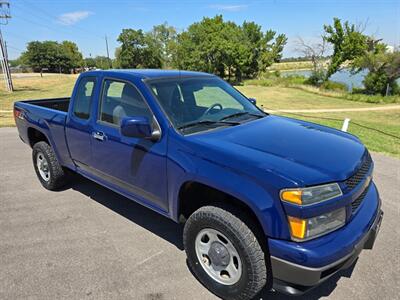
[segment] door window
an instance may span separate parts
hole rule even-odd
[[[100,106],[100,110],[99,119],[104,122],[119,126],[122,118],[127,117],[141,116],[148,117],[151,123],[152,118],[152,114],[145,101],[136,88],[132,84],[124,82],[112,80],[105,80],[103,87],[103,91]]]
[[[74,102],[73,107],[73,114],[77,117],[85,120],[89,119],[93,93],[96,79],[92,77],[86,77],[81,79],[76,93]]]

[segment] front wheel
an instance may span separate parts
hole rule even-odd
[[[190,216],[185,225],[183,239],[189,266],[202,284],[215,294],[224,299],[240,300],[251,299],[265,286],[267,273],[266,264],[263,251],[255,235],[246,224],[227,209],[223,209],[215,206],[206,206],[197,210]]]

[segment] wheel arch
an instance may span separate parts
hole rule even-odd
[[[198,181],[191,180],[183,183],[180,188],[178,196],[178,213],[179,221],[183,222],[195,211],[201,207],[209,205],[217,206],[222,208],[228,206],[235,212],[235,215],[244,221],[254,232],[262,245],[263,248],[267,246],[267,237],[263,226],[259,217],[255,211],[255,209],[237,197],[220,189]]]
[[[31,147],[32,148],[34,144],[35,144],[38,142],[43,141],[50,145],[51,145],[50,141],[49,140],[45,134],[41,131],[33,127],[29,127],[28,126],[27,133],[29,144]]]

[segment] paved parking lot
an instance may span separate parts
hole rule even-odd
[[[15,128],[0,128],[0,299],[85,299],[216,299],[195,280],[187,267],[181,241],[182,227],[137,204],[85,179],[80,179],[61,192],[50,192],[41,187],[32,167],[30,149],[20,141]],[[385,214],[379,237],[372,251],[364,251],[353,269],[341,273],[307,295],[298,299],[394,299],[400,296],[400,196],[400,160],[374,153],[375,167],[374,176],[382,197]],[[287,297],[266,291],[261,297],[265,299],[285,299]]]

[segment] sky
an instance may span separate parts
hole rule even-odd
[[[26,43],[33,40],[70,40],[76,42],[84,57],[106,55],[105,36],[107,36],[111,57],[114,57],[115,48],[119,46],[117,38],[122,29],[128,28],[149,30],[155,25],[165,22],[177,28],[178,32],[184,30],[191,24],[199,21],[205,16],[212,17],[220,13],[226,19],[240,24],[244,21],[253,21],[261,25],[264,31],[272,29],[279,33],[285,33],[289,40],[284,52],[284,57],[300,56],[296,42],[299,36],[310,43],[315,42],[322,33],[324,24],[331,24],[334,17],[357,24],[363,24],[366,33],[382,39],[386,43],[393,46],[400,46],[400,0],[335,0],[291,0],[237,1],[225,0],[215,1],[143,0],[139,1],[127,0],[9,0],[11,18],[6,25],[0,25],[4,40],[7,42],[9,58],[15,60],[25,49]]]

